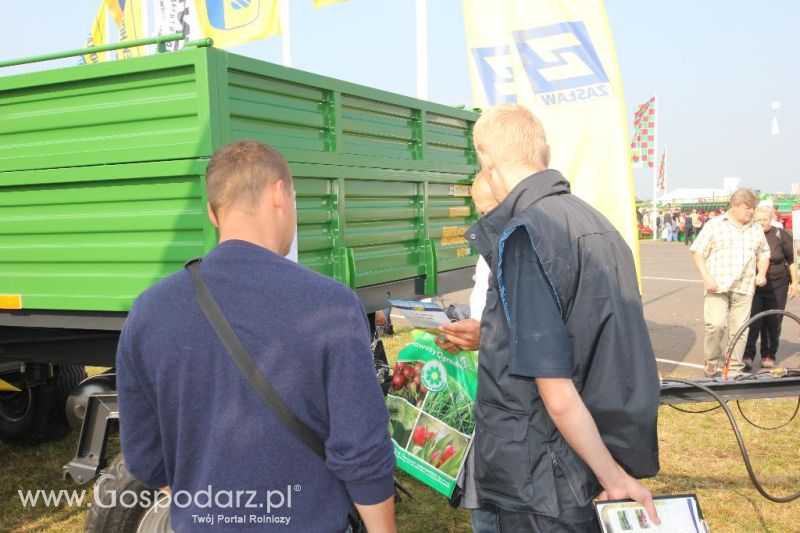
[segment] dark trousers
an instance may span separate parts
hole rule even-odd
[[[691,245],[693,241],[694,235],[694,228],[692,227],[686,226],[684,230],[685,234],[685,241],[684,241],[686,245]]]
[[[473,533],[594,533],[598,533],[600,529],[595,518],[591,518],[581,522],[575,523],[564,522],[541,515],[500,511],[487,508],[471,510],[471,514]]]
[[[756,351],[756,342],[759,336],[761,337],[760,352],[762,358],[769,358],[774,360],[778,349],[783,315],[775,314],[763,318],[750,325],[743,357],[753,359]],[[763,311],[775,309],[785,309],[789,282],[789,274],[776,280],[769,280],[765,286],[756,289],[751,306],[751,317]]]

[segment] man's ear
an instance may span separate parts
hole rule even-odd
[[[269,187],[271,194],[273,207],[283,210],[287,208],[287,202],[289,198],[289,191],[287,190],[287,186],[284,180],[280,179],[276,179]]]
[[[213,209],[210,203],[207,203],[207,211],[208,217],[211,222],[213,226],[219,229],[219,221],[216,214]]]
[[[551,155],[551,149],[549,144],[547,144],[545,149],[544,160],[544,164],[545,168],[549,168],[550,167]]]

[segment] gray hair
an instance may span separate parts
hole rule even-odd
[[[754,209],[759,202],[759,196],[752,190],[748,188],[739,188],[731,194],[729,202],[731,207],[733,207],[744,204]]]
[[[755,215],[762,214],[767,214],[769,219],[772,219],[772,209],[770,206],[766,205],[759,205],[755,210]]]

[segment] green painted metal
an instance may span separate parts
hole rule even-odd
[[[22,65],[58,59],[88,55],[95,53],[156,44],[160,53],[165,51],[164,45],[169,42],[183,40],[186,36],[182,33],[176,33],[167,35],[90,47],[49,54],[34,56],[13,60],[0,61],[0,67],[4,67]],[[187,46],[210,46],[214,43],[210,38],[187,42]]]
[[[218,236],[205,214],[204,170],[215,149],[236,139],[255,138],[271,145],[286,155],[296,182],[300,262],[355,289],[423,276],[426,294],[437,292],[437,273],[474,265],[477,257],[461,235],[477,216],[468,195],[477,164],[470,133],[477,114],[275,65],[210,48],[194,47],[171,53],[0,78],[0,294],[22,294],[25,309],[99,311],[126,311],[139,292],[178,269],[185,260],[212,249]]]

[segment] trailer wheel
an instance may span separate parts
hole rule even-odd
[[[152,502],[154,492],[135,480],[126,467],[123,455],[119,453],[95,484],[92,505],[87,512],[84,524],[84,533],[104,533],[110,531],[125,533],[172,533],[168,508],[141,504]],[[128,495],[127,499],[123,494]]]
[[[13,445],[30,445],[61,438],[70,432],[65,413],[65,403],[70,391],[87,376],[83,365],[61,365],[55,369],[56,375],[50,380],[25,388],[19,392],[0,392],[0,441]]]

